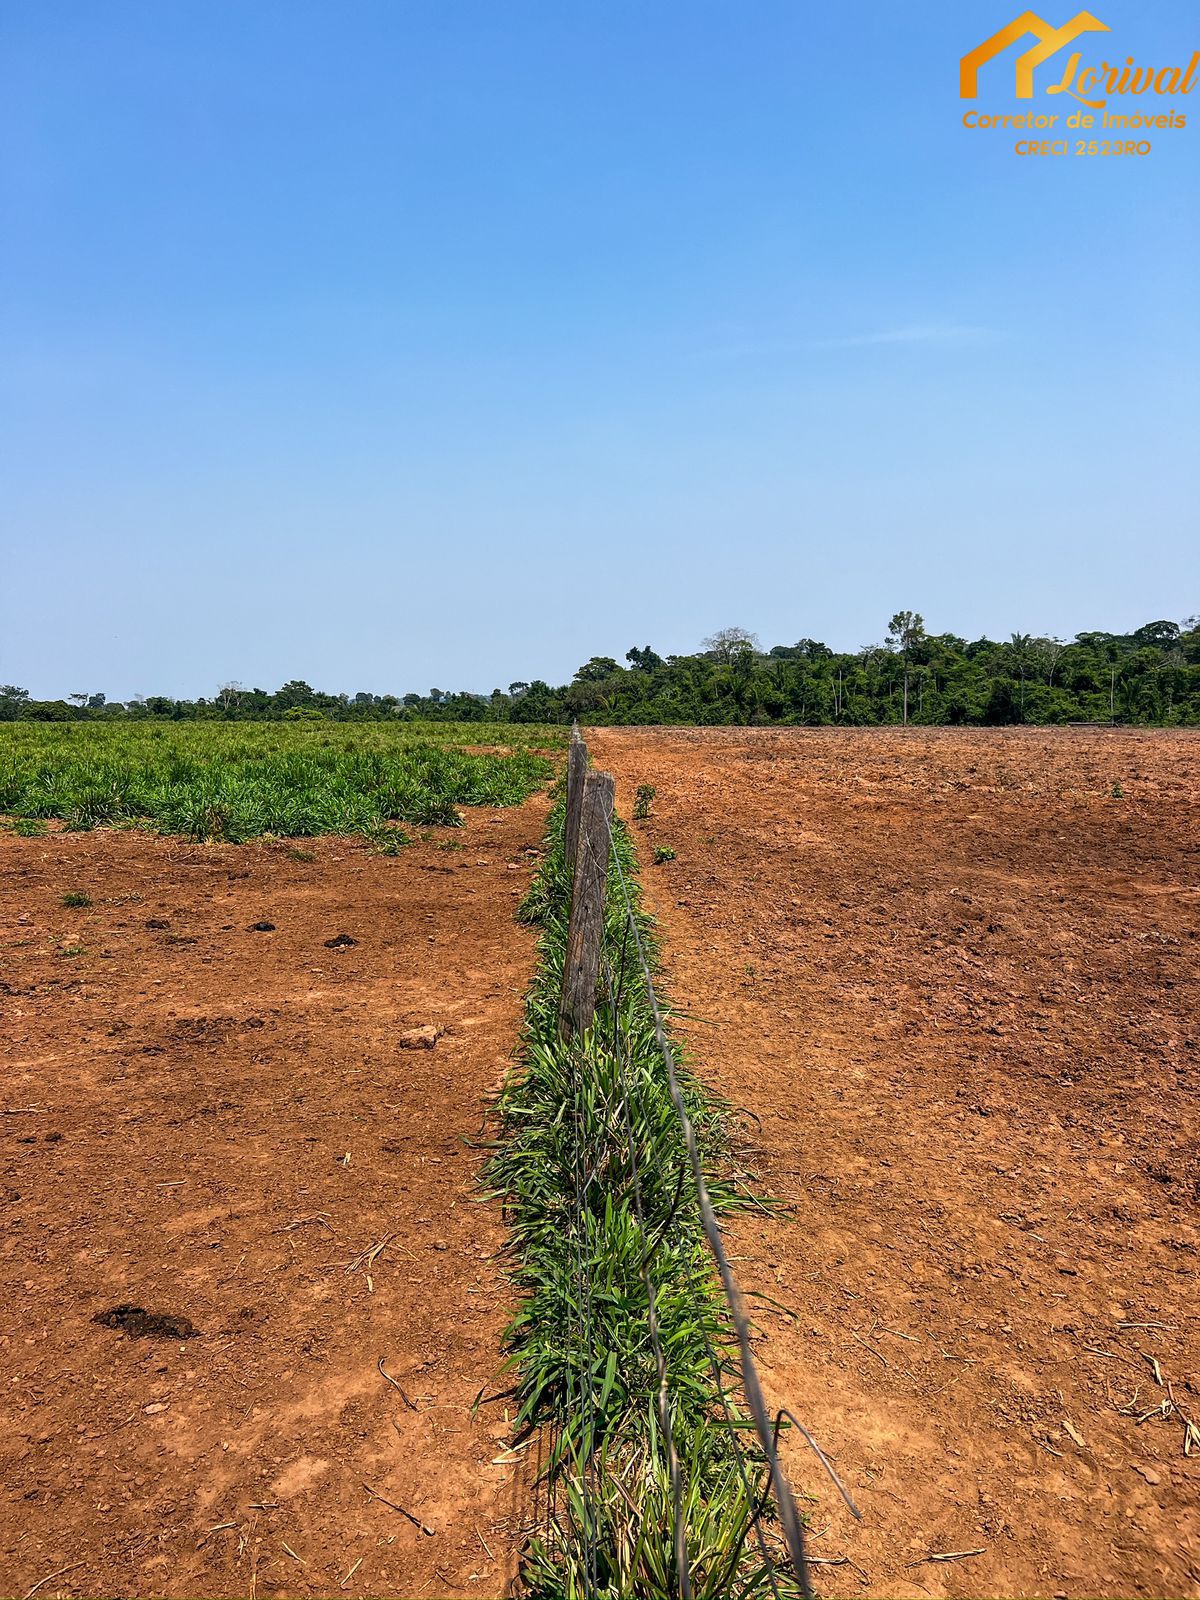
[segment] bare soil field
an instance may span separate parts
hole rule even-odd
[[[385,858],[343,839],[203,846],[128,831],[0,838],[4,1159],[0,1347],[0,1593],[209,1596],[291,1594],[500,1595],[509,1583],[526,1495],[511,1459],[496,1463],[507,1435],[503,1402],[470,1415],[475,1394],[495,1375],[509,1298],[495,1256],[505,1240],[497,1208],[478,1202],[479,1153],[469,1147],[512,1054],[535,957],[533,937],[511,915],[528,883],[548,804],[542,796],[519,809],[469,812],[466,827]],[[403,1031],[424,1026],[438,1035],[432,1049],[404,1047]]]
[[[741,1282],[780,1301],[787,1313],[758,1302],[760,1360],[770,1398],[793,1407],[838,1465],[863,1513],[855,1524],[807,1451],[789,1447],[794,1484],[812,1497],[812,1550],[821,1589],[833,1595],[1194,1595],[1200,1593],[1200,1435],[1185,1454],[1186,1418],[1200,1425],[1200,1231],[1200,737],[1191,732],[874,730],[595,730],[587,734],[597,764],[614,772],[625,816],[639,782],[658,786],[652,819],[638,826],[649,905],[662,921],[666,978],[702,1075],[761,1120],[754,1132],[762,1189],[786,1201],[790,1216],[742,1223],[733,1231]],[[674,847],[677,860],[650,866],[652,843]]]

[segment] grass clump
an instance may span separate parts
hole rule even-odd
[[[592,1031],[568,1047],[558,1042],[557,1015],[569,904],[560,803],[552,814],[546,859],[520,914],[542,925],[540,965],[527,1005],[522,1067],[501,1092],[502,1133],[489,1167],[493,1187],[504,1199],[512,1236],[513,1276],[523,1300],[508,1329],[508,1368],[517,1375],[517,1434],[546,1430],[545,1521],[526,1547],[523,1574],[527,1592],[542,1599],[580,1595],[665,1600],[681,1592],[675,1554],[676,1513],[658,1401],[659,1375],[650,1332],[652,1303],[667,1374],[672,1438],[680,1461],[689,1573],[694,1596],[757,1599],[773,1592],[753,1525],[764,1488],[765,1464],[748,1450],[743,1474],[724,1408],[742,1425],[729,1358],[729,1327],[709,1264],[688,1158],[615,870],[611,871],[604,943],[609,969]],[[676,1068],[700,1145],[713,1205],[722,1213],[746,1204],[731,1178],[727,1105],[705,1094],[684,1063]],[[627,880],[635,893],[633,848],[619,823],[613,827]],[[638,907],[638,928],[653,960],[654,932]],[[786,1571],[775,1578],[780,1595],[800,1592]]]
[[[84,908],[91,905],[91,897],[83,891],[68,891],[61,896],[61,904],[68,908]]]
[[[505,806],[521,803],[550,776],[550,761],[527,748],[501,752],[461,749],[444,742],[415,742],[392,729],[357,737],[353,729],[316,730],[305,724],[126,725],[13,725],[0,729],[0,811],[24,819],[61,818],[71,830],[116,825],[151,825],[161,832],[237,842],[267,834],[288,838],[328,834],[361,834],[391,854],[408,841],[391,826],[399,821],[428,826],[460,826],[459,806]]]

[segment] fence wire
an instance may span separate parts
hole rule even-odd
[[[624,983],[624,963],[629,931],[626,925],[622,946],[620,979],[614,984],[611,966],[606,955],[602,955],[602,969],[608,994],[614,997],[610,1006],[613,1034],[613,1050],[622,1064],[623,1107],[634,1175],[636,1212],[643,1235],[646,1231],[641,1207],[630,1105],[629,1069],[633,1066],[630,1045],[620,1020],[620,1001]],[[729,1434],[740,1483],[747,1506],[753,1506],[754,1497],[744,1455],[730,1409],[719,1358],[706,1328],[701,1324],[707,1356]],[[673,1435],[669,1434],[669,1458],[675,1515],[676,1562],[680,1577],[680,1589],[685,1600],[690,1596],[690,1575],[686,1539],[686,1524],[682,1514],[682,1485]],[[761,1527],[761,1514],[764,1507],[761,1503],[753,1512],[751,1523],[757,1539],[774,1600],[780,1600],[774,1562]],[[651,1335],[663,1391],[667,1386],[656,1325],[651,1324]],[[652,1241],[643,1256],[642,1273],[652,1304],[653,1298],[647,1267],[654,1246]],[[696,1289],[690,1267],[688,1289]],[[678,1194],[671,1216],[678,1208]]]
[[[668,1222],[678,1214],[687,1177],[704,1238],[715,1263],[728,1318],[737,1342],[738,1362],[723,1360],[705,1328],[706,1353],[750,1518],[743,1539],[753,1530],[774,1600],[780,1600],[779,1567],[762,1526],[768,1500],[773,1500],[794,1580],[807,1600],[813,1595],[801,1519],[779,1457],[779,1433],[785,1418],[805,1438],[854,1517],[861,1515],[848,1491],[807,1428],[787,1409],[772,1419],[764,1398],[751,1345],[750,1328],[706,1182],[696,1133],[678,1076],[675,1054],[666,1031],[665,1010],[657,995],[633,893],[609,819],[605,818],[605,836],[597,842],[582,827],[576,846],[597,861],[603,851],[603,877],[608,883],[610,863],[618,890],[622,929],[616,972],[603,938],[600,953],[612,1052],[621,1070],[620,1112],[629,1149],[631,1190],[639,1232],[646,1237],[644,1196],[635,1135],[633,1053],[621,1016],[621,1003],[626,993],[628,961],[639,971],[651,1012],[655,1042],[662,1058],[687,1157]],[[589,1189],[597,1174],[585,1171],[578,1075],[581,1058],[577,1053],[572,1072],[577,1154],[572,1212],[577,1238],[581,1357],[581,1409],[585,1459],[580,1472],[588,1597],[597,1594],[596,1520],[586,1458],[595,1452],[593,1384],[597,1367],[591,1313],[591,1238],[587,1223]],[[675,1415],[657,1312],[657,1295],[647,1267],[664,1230],[661,1225],[653,1241],[648,1241],[640,1266],[648,1304],[648,1333],[658,1381],[657,1408],[666,1448],[674,1516],[674,1550],[680,1600],[691,1600],[692,1589],[682,1475],[674,1428]],[[768,1483],[757,1500],[725,1374],[735,1373],[755,1429]],[[690,1279],[697,1267],[689,1266],[689,1290],[699,1287]]]
[[[751,1346],[750,1331],[706,1183],[696,1135],[679,1082],[674,1053],[666,1035],[663,1013],[655,988],[627,877],[612,835],[611,825],[606,825],[607,857],[615,868],[624,909],[651,1008],[656,1042],[666,1067],[669,1089],[681,1126],[704,1234],[715,1260],[739,1348],[742,1387],[768,1468],[780,1525],[798,1583],[806,1597],[812,1593],[801,1524],[794,1497],[779,1460],[777,1433],[766,1407]]]

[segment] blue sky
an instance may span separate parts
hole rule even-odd
[[[819,8],[794,1],[618,0],[155,1],[41,0],[4,8],[0,54],[0,513],[5,531],[0,676],[46,696],[74,692],[208,694],[230,677],[271,689],[291,676],[346,692],[494,686],[538,676],[561,682],[592,653],[688,651],[718,626],[740,623],[773,644],[812,635],[844,648],[879,638],[897,607],[921,609],[931,629],[998,636],[1133,625],[1198,611],[1200,91],[1180,104],[1195,126],[1157,135],[1144,159],[1018,159],[1011,134],[962,129],[957,57],[1014,15],[1006,0]],[[1200,37],[1192,5],[1105,0],[1115,49],[1156,64],[1186,62]],[[1008,62],[992,64],[983,109],[1017,110]]]

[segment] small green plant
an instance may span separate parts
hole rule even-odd
[[[57,952],[60,957],[67,958],[75,958],[85,953],[85,946],[76,944],[77,945],[61,946]]]
[[[1118,799],[1124,797],[1124,789],[1119,781],[1114,781],[1111,788],[1110,794],[1112,798]]]
[[[91,900],[89,895],[81,891],[69,891],[62,895],[61,902],[64,907],[71,908],[84,908],[91,905]]]
[[[399,828],[381,825],[371,830],[367,836],[372,847],[377,854],[394,857],[411,842],[410,837],[405,831]]]
[[[656,787],[649,784],[641,784],[636,787],[633,820],[645,820],[650,816],[652,803],[657,793]]]
[[[462,851],[465,847],[462,841],[454,839],[446,839],[438,842],[436,848],[443,851]]]
[[[654,848],[653,860],[656,865],[661,865],[676,859],[676,852],[672,847],[665,845],[659,845]]]
[[[46,822],[40,818],[22,817],[15,820],[13,827],[14,834],[20,837],[39,837],[44,835],[48,832]]]
[[[297,848],[292,848],[287,853],[290,860],[300,863],[311,863],[316,859],[314,852],[305,849]]]

